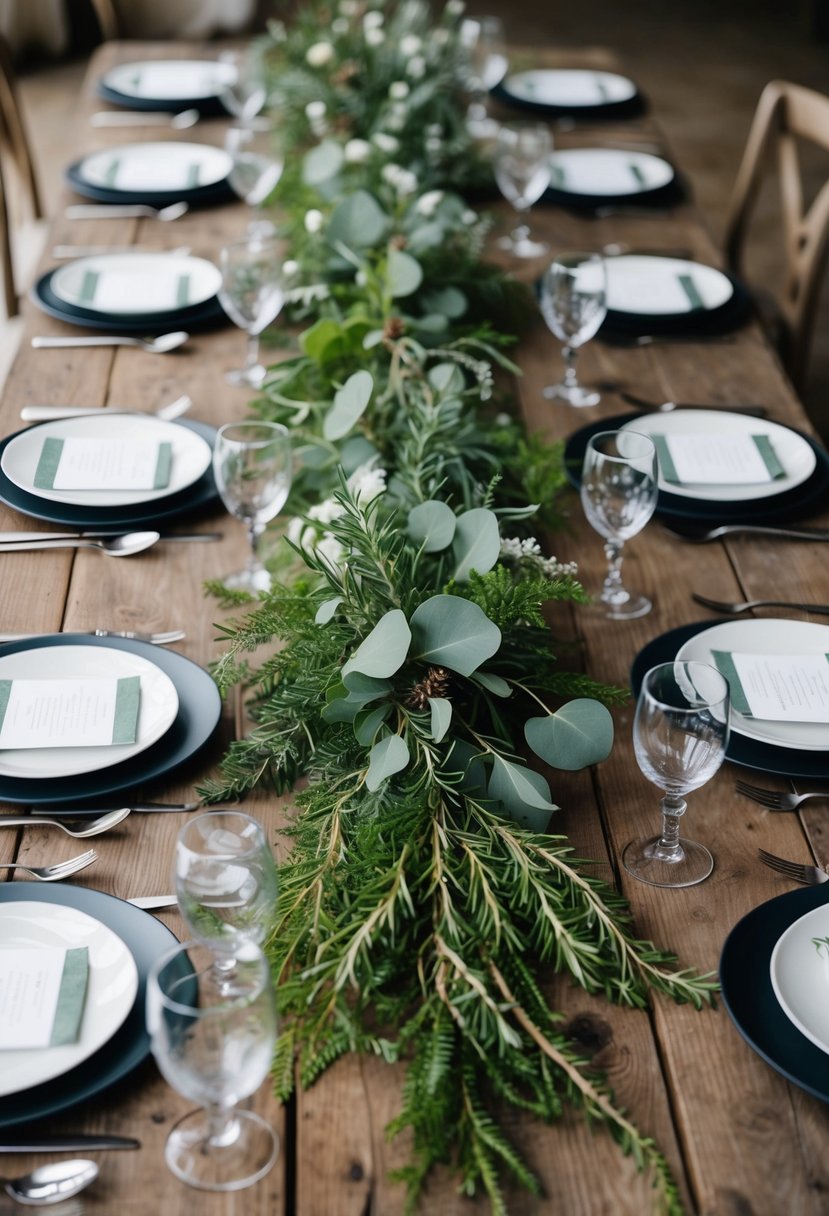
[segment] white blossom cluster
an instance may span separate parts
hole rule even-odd
[[[332,496],[310,507],[306,517],[293,517],[286,528],[287,539],[302,548],[313,552],[331,565],[336,566],[341,565],[344,555],[342,545],[324,526],[343,516],[344,509]],[[357,503],[364,507],[386,491],[387,471],[377,465],[376,458],[358,467],[347,480],[348,489]]]
[[[503,560],[515,562],[531,562],[544,577],[552,578],[577,575],[577,564],[573,562],[562,563],[554,557],[544,558],[538,541],[533,537],[524,538],[513,537],[501,539],[500,555]]]

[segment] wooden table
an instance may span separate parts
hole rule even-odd
[[[653,1136],[672,1164],[689,1210],[719,1216],[826,1213],[828,1109],[783,1080],[745,1045],[724,1010],[698,1012],[658,998],[649,1012],[621,1011],[554,977],[548,985],[551,1002],[565,1013],[572,1033],[609,1075],[618,1098],[641,1129]],[[263,1088],[254,1101],[283,1136],[280,1162],[264,1182],[235,1195],[197,1194],[175,1181],[164,1166],[163,1143],[170,1125],[190,1106],[161,1081],[152,1062],[100,1100],[50,1121],[49,1130],[123,1133],[141,1138],[140,1152],[100,1154],[101,1179],[83,1198],[88,1214],[243,1216],[395,1216],[403,1210],[403,1189],[387,1180],[389,1170],[407,1160],[406,1139],[387,1144],[383,1129],[396,1112],[402,1071],[370,1058],[347,1057],[282,1110]],[[593,772],[554,774],[555,830],[567,832],[579,855],[595,858],[630,899],[639,934],[678,951],[682,965],[715,970],[726,933],[749,909],[787,889],[787,884],[757,862],[758,845],[789,857],[829,861],[822,806],[796,815],[770,815],[733,792],[738,770],[730,765],[690,799],[690,833],[713,848],[717,864],[710,880],[684,891],[654,889],[629,879],[616,862],[623,843],[658,826],[658,798],[633,761],[630,707],[617,712],[617,744],[610,759]],[[217,606],[201,593],[201,582],[234,568],[244,544],[240,526],[218,513],[203,525],[223,528],[222,544],[161,546],[130,561],[112,561],[92,552],[0,556],[3,631],[186,627],[182,652],[203,664],[216,656]],[[652,595],[655,610],[642,620],[608,624],[585,610],[557,608],[552,625],[558,637],[581,638],[587,671],[609,682],[625,684],[631,659],[654,635],[707,615],[688,598],[693,588],[720,599],[761,597],[784,589],[789,599],[829,601],[829,575],[824,550],[811,543],[786,545],[757,539],[695,547],[673,541],[655,521],[627,547],[628,583]],[[221,373],[242,357],[244,337],[233,328],[195,337],[183,353],[160,357],[127,350],[31,351],[31,334],[70,331],[28,306],[25,339],[2,401],[1,433],[19,428],[18,410],[26,403],[105,404],[147,409],[187,391],[195,401],[194,416],[215,424],[246,414],[247,393],[226,386]],[[809,429],[804,413],[758,329],[750,325],[732,341],[622,350],[592,343],[581,356],[582,374],[657,399],[765,402],[775,420]],[[517,1118],[510,1131],[545,1185],[543,1200],[510,1189],[510,1212],[564,1216],[639,1216],[651,1210],[651,1188],[605,1133],[569,1116],[552,1128]],[[120,896],[169,890],[172,850],[181,815],[132,816],[118,831],[94,841],[100,860],[76,881]],[[689,248],[702,260],[717,262],[717,253],[690,205],[665,218],[580,219],[556,210],[536,209],[532,223],[557,248],[599,247],[610,240],[653,249]],[[247,218],[241,204],[194,213],[172,225],[129,221],[74,222],[62,219],[63,199],[52,232],[55,243],[191,244],[194,253],[215,256],[218,245],[242,232]],[[521,346],[518,395],[529,426],[554,439],[625,408],[612,390],[595,409],[576,411],[544,401],[539,389],[561,370],[558,346],[541,326]],[[93,80],[115,61],[182,54],[181,45],[109,44],[94,58],[79,116],[76,154],[141,135],[89,128]],[[602,547],[572,495],[570,529],[554,537],[557,557],[578,560],[583,585],[596,592],[605,569]],[[53,861],[77,852],[77,843],[53,830],[36,828],[0,834],[0,860]],[[657,125],[645,119],[560,134],[560,145],[616,139],[662,143]],[[421,1210],[435,1216],[487,1210],[457,1196],[449,1172],[432,1177]],[[246,804],[274,837],[285,816],[280,802],[260,792]],[[165,788],[141,792],[181,802],[206,773],[202,762]],[[221,143],[223,123],[211,120],[199,128],[197,139]],[[31,527],[31,521],[3,510],[0,528]],[[31,1168],[32,1158],[8,1157],[3,1173]],[[611,62],[605,54],[585,52],[575,58],[599,66]],[[182,929],[176,914],[160,914],[176,933]]]

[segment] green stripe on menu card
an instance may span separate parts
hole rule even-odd
[[[57,471],[63,451],[64,442],[63,438],[49,437],[44,440],[40,456],[33,480],[34,487],[38,489],[53,489]]]
[[[180,308],[189,304],[191,277],[189,274],[182,274],[178,279],[176,293],[176,306]]]
[[[771,478],[776,479],[785,476],[785,470],[773,448],[770,437],[764,434],[751,435]]]
[[[120,158],[114,158],[107,167],[103,175],[105,184],[109,186],[115,186],[117,177],[121,164]]]
[[[687,273],[677,275],[678,281],[684,292],[688,300],[690,307],[690,311],[696,311],[703,310],[705,306],[694,281],[692,276]]]
[[[117,683],[117,688],[112,740],[113,745],[134,743],[136,739],[140,694],[140,676],[118,678]]]
[[[748,717],[752,716],[749,705],[734,663],[732,653],[713,649],[711,653],[715,665],[728,682],[729,686],[731,707],[737,712]]]
[[[596,89],[602,101],[606,102],[610,100],[609,93],[605,83],[601,76],[596,75],[594,78]]]
[[[0,680],[0,732],[2,729],[12,689],[12,685],[13,681],[6,679]]]
[[[564,168],[559,164],[553,163],[551,167],[551,174],[554,186],[563,187],[566,183],[566,174]]]
[[[67,948],[50,1041],[50,1046],[59,1046],[77,1042],[86,999],[89,971],[88,948],[84,947]]]
[[[641,190],[645,190],[647,183],[644,174],[640,166],[634,162],[629,162],[628,167],[637,184]]]
[[[100,279],[100,272],[88,268],[84,273],[79,293],[79,299],[83,304],[93,303]]]
[[[679,478],[669,449],[666,437],[660,434],[651,434],[650,436],[657,453],[659,470],[664,480],[671,482],[678,482]]]
[[[200,182],[199,180],[200,176],[201,166],[200,162],[193,162],[187,167],[186,188],[191,189],[199,186]]]
[[[172,454],[172,446],[170,442],[160,442],[158,449],[158,455],[153,484],[153,489],[163,489],[169,485],[171,468]]]

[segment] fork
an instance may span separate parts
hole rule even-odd
[[[0,869],[21,869],[39,881],[49,882],[63,879],[87,867],[97,859],[97,855],[94,849],[91,849],[68,860],[50,865],[38,867],[28,866],[20,862],[10,863],[0,863]]]
[[[767,413],[766,407],[758,404],[740,404],[734,405],[728,404],[718,407],[712,404],[671,401],[659,402],[643,398],[628,391],[621,391],[620,395],[627,403],[648,411],[665,413],[677,410],[695,410],[712,411],[720,408],[731,413],[742,413],[757,417],[764,417]]]
[[[829,792],[813,791],[800,794],[780,792],[755,786],[745,782],[738,780],[735,786],[736,791],[740,794],[749,798],[770,811],[793,811],[803,802],[810,799],[829,799]]]
[[[829,873],[819,867],[813,865],[795,862],[781,858],[760,848],[758,852],[761,861],[770,868],[794,881],[798,881],[807,885],[818,885],[829,881]]]
[[[737,615],[758,607],[777,607],[790,608],[820,614],[829,615],[829,605],[812,604],[787,601],[780,601],[764,599],[729,603],[710,599],[693,592],[691,598],[702,605],[718,612],[733,615]]]

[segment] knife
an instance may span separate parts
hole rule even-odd
[[[169,895],[165,896],[151,896],[135,897],[127,900],[128,903],[138,908],[146,910],[154,910],[173,907],[177,906],[178,901],[176,895]]]
[[[121,809],[114,806],[93,808],[89,807],[79,808],[67,807],[63,804],[55,807],[48,807],[40,806],[37,811],[33,812],[33,817],[39,815],[57,816],[69,818],[79,818],[87,816],[99,816],[115,809]],[[150,802],[142,803],[133,803],[126,801],[133,813],[183,813],[202,809],[202,802],[193,802],[174,804]]]
[[[108,1135],[80,1134],[72,1135],[56,1135],[41,1137],[36,1136],[15,1141],[3,1141],[0,1145],[0,1153],[71,1152],[93,1150],[132,1150],[141,1148],[141,1142],[136,1138]]]
[[[96,532],[92,531],[76,532],[10,531],[0,533],[0,544],[28,543],[41,541],[91,539],[107,539],[119,534],[118,531]],[[221,540],[223,534],[218,532],[181,533],[165,532],[160,534],[159,540],[163,542],[186,541],[197,541],[204,542]]]
[[[674,536],[693,543],[704,543],[718,540],[728,536],[744,534],[802,541],[829,542],[829,530],[823,530],[803,528],[792,528],[747,524],[732,524],[718,526],[708,530],[698,531],[690,528],[686,531],[676,527],[670,528],[663,525],[665,531]]]

